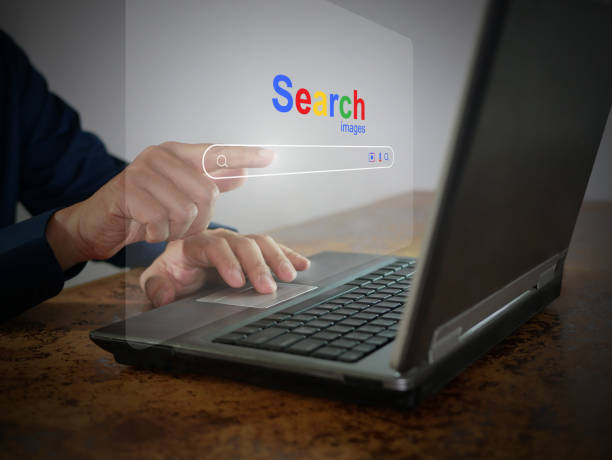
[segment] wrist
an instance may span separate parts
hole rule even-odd
[[[86,254],[85,245],[80,236],[78,223],[77,212],[78,204],[59,210],[52,215],[46,227],[45,235],[50,246],[63,272],[74,266],[89,259]]]

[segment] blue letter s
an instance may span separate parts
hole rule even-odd
[[[274,106],[278,111],[282,112],[286,112],[290,111],[293,105],[293,99],[291,93],[285,89],[280,87],[280,83],[284,82],[288,88],[292,88],[292,83],[289,77],[285,75],[279,74],[274,77],[273,83],[273,87],[276,92],[282,97],[287,98],[287,102],[284,106],[279,102],[278,98],[273,98],[272,101]]]

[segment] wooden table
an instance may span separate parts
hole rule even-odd
[[[57,297],[0,326],[0,457],[51,457],[236,458],[332,458],[336,459],[473,457],[611,458],[612,450],[612,232],[612,203],[588,203],[584,204],[566,263],[563,296],[414,411],[371,406],[263,388],[208,375],[174,375],[138,370],[115,363],[112,357],[89,341],[88,331],[123,316],[148,308],[136,285],[137,270],[66,290]],[[397,211],[410,205],[410,196],[398,197],[367,208],[277,231],[275,237],[309,254],[321,249],[389,249],[402,254],[417,254],[432,195],[420,193],[415,196],[415,237],[410,244],[404,234],[410,218]],[[369,231],[385,236],[383,243],[358,237]],[[371,219],[376,216],[394,219],[387,228]]]

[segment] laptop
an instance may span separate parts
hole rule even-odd
[[[198,370],[256,379],[264,385],[276,386],[280,378],[318,388],[335,388],[394,398],[412,406],[441,387],[560,295],[565,256],[612,103],[612,7],[605,1],[570,2],[519,0],[491,2],[487,5],[470,74],[442,176],[434,212],[419,260],[389,255],[324,252],[311,256],[311,267],[290,283],[280,283],[277,295],[257,295],[251,290],[207,289],[191,297],[90,332],[91,339],[121,363],[144,367]]]

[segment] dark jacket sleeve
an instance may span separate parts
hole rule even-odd
[[[5,306],[0,316],[11,316],[60,292],[65,280],[79,273],[86,264],[81,264],[64,273],[60,267],[45,237],[45,230],[49,219],[56,210],[86,199],[113,177],[126,167],[126,163],[108,153],[104,145],[98,137],[81,129],[79,116],[67,103],[49,91],[46,81],[30,63],[23,51],[4,33],[0,31],[0,114],[2,134],[2,161],[3,165],[2,206],[4,225],[16,201],[21,201],[34,217],[22,222],[0,228],[0,268]],[[152,244],[136,243],[120,251],[107,261],[118,266],[147,266],[165,249],[165,243]],[[221,226],[211,223],[209,229]]]
[[[1,111],[3,184],[2,189],[3,227],[0,231],[0,274],[7,307],[3,313],[18,312],[58,293],[63,286],[64,280],[78,273],[84,264],[63,273],[45,237],[46,224],[54,211],[85,199],[126,166],[125,162],[108,154],[103,144],[96,136],[81,129],[78,114],[61,99],[49,91],[45,79],[36,71],[20,48],[5,34],[0,32]],[[14,210],[15,202],[20,200],[34,217],[18,224],[7,225],[7,211]]]

